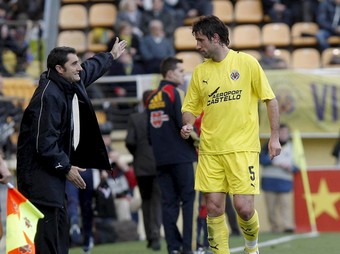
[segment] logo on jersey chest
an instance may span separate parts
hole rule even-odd
[[[164,113],[165,112],[161,110],[159,111],[155,111],[151,112],[150,117],[150,121],[151,125],[155,128],[160,128],[165,121],[169,121],[169,117],[168,115]]]
[[[230,78],[235,81],[236,80],[238,80],[240,76],[240,74],[237,70],[233,70],[231,74],[230,73]]]

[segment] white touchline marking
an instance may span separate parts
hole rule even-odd
[[[264,242],[260,242],[259,245],[260,248],[263,247],[275,245],[282,243],[287,242],[298,239],[303,238],[310,238],[319,236],[319,233],[315,231],[316,232],[312,232],[303,234],[296,234],[282,237],[270,240]],[[237,253],[242,252],[242,254],[244,250],[244,246],[240,247],[238,247],[230,249],[230,253]]]

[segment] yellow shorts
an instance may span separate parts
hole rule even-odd
[[[197,169],[195,179],[195,189],[204,192],[221,192],[235,194],[260,194],[259,177],[259,153],[255,152],[234,152],[236,153],[231,153],[219,155],[212,155],[200,154],[199,156]]]

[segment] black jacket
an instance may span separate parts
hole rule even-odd
[[[148,124],[147,122],[148,116],[145,111],[140,113],[135,113],[131,115],[128,121],[127,131],[127,135],[125,141],[126,146],[131,154],[133,155],[133,163],[135,175],[138,177],[141,176],[156,176],[156,165],[154,156],[152,148],[149,141],[147,128]]]
[[[148,105],[147,104],[149,138],[153,149],[156,162],[156,166],[162,166],[166,165],[187,163],[197,161],[197,154],[194,146],[194,142],[192,138],[184,139],[179,135],[182,127],[182,114],[181,109],[184,92],[178,88],[176,84],[167,80],[162,80],[158,88],[153,91],[149,98]]]
[[[71,165],[88,168],[111,169],[106,150],[92,105],[87,95],[85,88],[104,74],[113,62],[113,56],[109,53],[99,53],[82,64],[83,70],[80,74],[81,80],[75,84],[71,84],[63,78],[54,70],[49,70],[41,74],[39,84],[29,104],[24,113],[20,129],[18,141],[17,168],[18,189],[32,202],[44,205],[60,207],[64,205],[66,174],[70,169]],[[72,99],[76,92],[79,100],[80,122],[80,142],[76,151],[73,151],[72,144],[71,116],[72,106]]]

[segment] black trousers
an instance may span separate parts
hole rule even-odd
[[[34,242],[35,242],[36,254],[68,254],[69,246],[69,226],[67,212],[65,205],[63,208],[47,206],[37,204],[33,204],[44,214],[44,218],[40,219],[37,226],[37,231]]]
[[[168,251],[170,253],[174,250],[182,250],[183,252],[192,251],[193,233],[193,213],[195,196],[194,183],[194,170],[193,163],[184,163],[182,164],[176,164],[160,166],[156,167],[159,173],[158,179],[161,190],[162,204],[162,219]],[[181,208],[182,212],[183,220],[182,231],[177,226],[177,222]]]
[[[161,194],[161,191],[157,179],[157,175],[151,175],[149,176],[137,176],[137,180],[142,200],[142,206],[144,226],[147,240],[150,241],[160,241],[160,229],[162,222]]]

